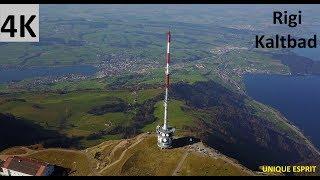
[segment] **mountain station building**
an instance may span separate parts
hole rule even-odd
[[[12,156],[7,158],[6,159],[6,160],[1,162],[1,159],[0,162],[0,176],[48,176],[52,175],[55,169],[54,166],[47,163],[40,162],[36,160],[24,157]]]

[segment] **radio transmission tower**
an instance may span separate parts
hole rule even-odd
[[[165,89],[164,108],[164,122],[162,126],[158,125],[156,129],[157,134],[158,138],[158,146],[161,148],[171,148],[172,146],[172,141],[175,130],[174,128],[169,126],[168,123],[168,90],[170,83],[169,67],[170,63],[170,49],[171,35],[170,30],[167,34],[167,50],[166,59],[165,78]]]

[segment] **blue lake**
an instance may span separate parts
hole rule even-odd
[[[320,48],[318,47],[314,49],[307,48],[303,49],[299,49],[297,48],[294,50],[292,51],[298,55],[306,57],[311,59],[315,61],[320,61]]]
[[[309,139],[319,148],[320,148],[320,100],[320,76],[292,76],[270,75],[245,75],[244,80],[248,95],[258,101],[271,106],[278,110],[288,119],[300,128]]]
[[[95,74],[97,70],[95,67],[87,65],[79,65],[77,66],[72,66],[52,67],[36,67],[20,69],[0,69],[0,83],[5,83],[14,81],[18,81],[30,78],[41,77],[45,77],[50,76],[57,77],[69,74],[76,74],[81,75],[90,76]]]
[[[296,48],[292,51],[299,55],[312,59],[316,61],[320,61],[320,46],[319,48],[320,39],[316,39],[318,40],[318,47],[316,48],[311,49],[309,48]],[[317,34],[317,38],[319,38],[320,36],[320,25],[315,25],[310,27],[309,26],[308,31],[310,33],[306,33],[309,34],[304,38],[308,38],[313,37],[313,34]]]

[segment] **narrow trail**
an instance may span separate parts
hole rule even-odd
[[[0,155],[0,160],[5,160],[6,159],[11,155]]]
[[[38,153],[49,151],[57,151],[70,153],[85,154],[77,150],[59,149],[61,148],[50,148],[48,149],[40,150],[31,152],[21,155],[22,156],[27,156],[32,155]]]
[[[172,176],[178,176],[178,174],[181,168],[187,157],[190,153],[189,151],[186,151],[183,156],[179,162],[177,166],[172,174]]]
[[[27,152],[23,154],[19,154],[13,155],[15,154],[4,155],[0,155],[0,159],[5,158],[11,156],[19,156],[24,157],[32,155],[39,153],[48,151],[53,150],[59,151],[62,152],[67,152],[78,153],[82,153],[76,150],[71,150],[56,148],[52,148],[41,150],[33,150],[25,147],[21,148],[27,151]]]
[[[112,149],[112,150],[109,156],[109,160],[111,161],[111,159],[110,158],[114,156],[115,152],[122,147],[126,145],[125,144],[129,141],[125,140],[120,142]]]
[[[87,152],[90,151],[90,148],[85,150],[86,153],[85,153],[88,159],[89,158],[91,161],[90,160],[91,164],[91,170],[92,170],[90,174],[88,175],[95,176],[101,176],[101,174],[99,172],[97,167],[99,167],[98,163],[99,164],[101,164],[97,162],[96,159],[93,158],[88,155]],[[103,149],[113,145],[112,143],[104,145],[101,148]],[[110,153],[108,159],[109,161],[110,159]],[[120,143],[122,142],[118,142],[116,146]]]
[[[37,151],[35,150],[33,150],[26,147],[15,147],[21,150],[24,150],[25,152],[26,153],[16,154],[4,154],[0,155],[0,159],[5,158],[10,156],[14,156],[12,155],[17,156],[23,156],[31,154]]]
[[[136,142],[131,145],[121,153],[120,157],[115,161],[105,167],[99,171],[100,174],[104,171],[118,163],[122,160],[125,155],[127,151],[139,144],[144,138],[146,135],[147,134],[142,134],[144,135],[139,136],[136,141]],[[116,147],[114,148],[118,148],[120,147]]]

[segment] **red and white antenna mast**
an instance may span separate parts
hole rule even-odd
[[[167,34],[167,48],[166,61],[165,78],[165,91],[164,108],[164,124],[163,129],[167,129],[167,120],[168,112],[167,114],[168,104],[168,90],[170,83],[169,64],[170,66],[170,49],[171,35],[170,30]]]
[[[171,148],[172,146],[172,137],[175,130],[175,129],[169,126],[168,123],[168,89],[170,85],[170,76],[169,72],[170,58],[170,51],[171,35],[170,30],[167,34],[167,48],[166,59],[165,78],[165,89],[164,108],[164,123],[162,127],[161,126],[157,126],[156,133],[157,131],[158,139],[158,146],[162,148]]]

